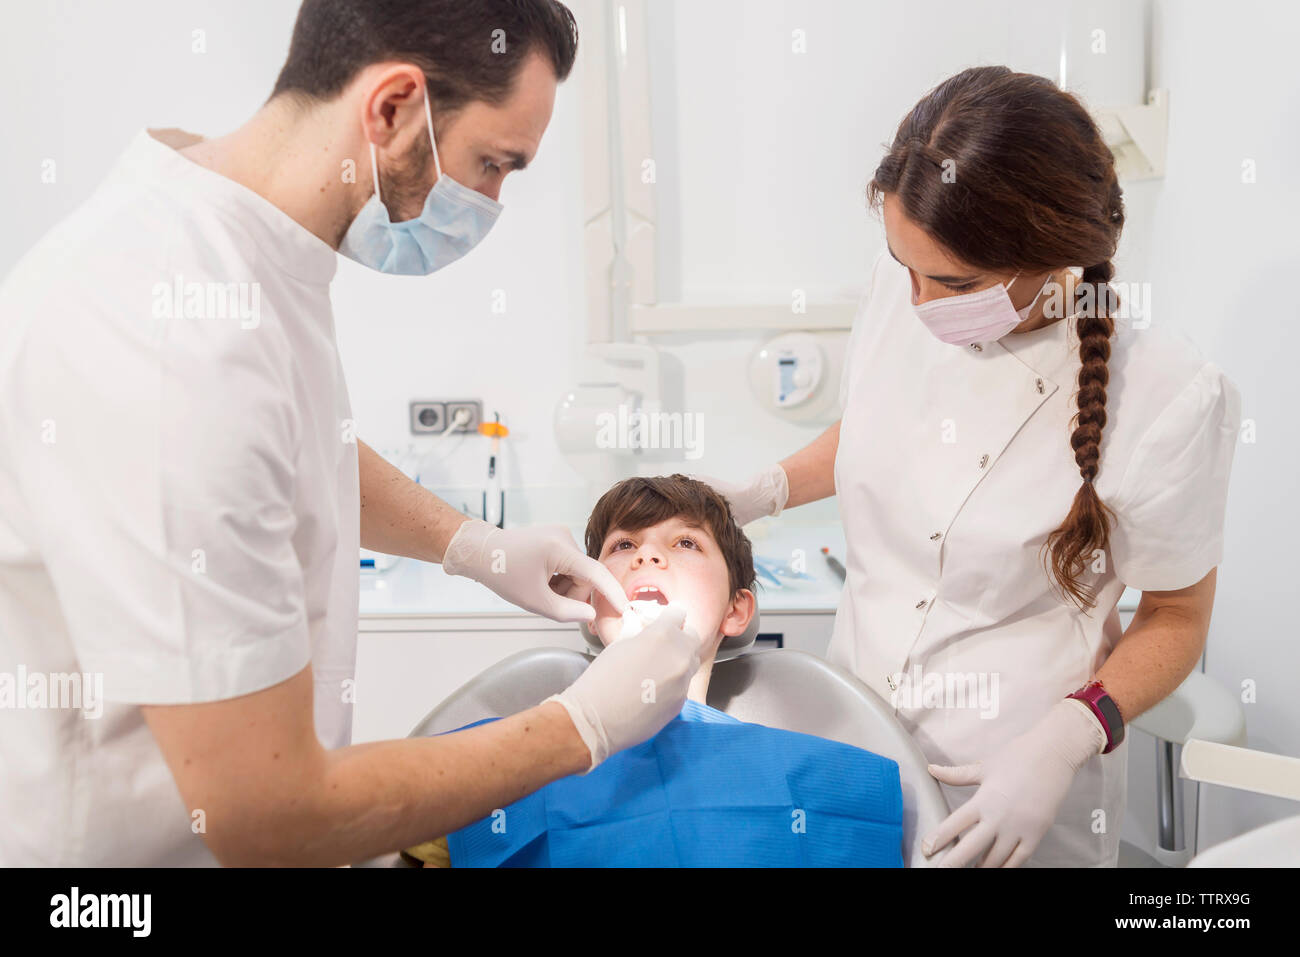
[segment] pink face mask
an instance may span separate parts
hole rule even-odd
[[[1009,288],[1018,277],[1018,273],[1008,283],[995,285],[983,290],[932,300],[918,305],[913,300],[913,307],[916,314],[934,336],[949,344],[963,345],[999,339],[1027,319],[1038,297],[1020,311],[1015,309],[1008,295]]]

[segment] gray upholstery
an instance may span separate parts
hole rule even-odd
[[[949,814],[937,781],[928,774],[925,756],[892,713],[892,708],[852,675],[816,656],[794,650],[772,650],[752,653],[715,663],[709,687],[708,704],[741,720],[820,736],[856,746],[891,758],[899,764],[904,807],[904,861],[907,866],[927,866],[942,859],[943,853],[926,860],[919,850],[920,839]],[[475,677],[438,706],[413,730],[411,737],[439,734],[488,717],[501,717],[521,711],[566,688],[589,664],[591,657],[569,649],[545,648],[525,650],[505,659]],[[362,866],[401,866],[400,856],[391,854]]]

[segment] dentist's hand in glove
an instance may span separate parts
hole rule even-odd
[[[682,710],[690,681],[701,664],[704,643],[693,630],[684,627],[685,609],[668,605],[639,634],[609,644],[575,682],[563,692],[545,700],[563,705],[591,754],[591,770],[614,753],[649,739]]]
[[[468,519],[458,529],[449,542],[441,563],[445,572],[478,581],[508,601],[528,611],[562,622],[594,621],[595,612],[588,600],[593,589],[599,590],[619,614],[629,606],[623,587],[605,566],[581,552],[566,527],[557,525],[502,529],[478,519]]]
[[[974,795],[923,839],[922,850],[928,857],[961,834],[955,848],[940,862],[940,867],[962,867],[982,857],[981,867],[1019,866],[1032,855],[1057,813],[1079,768],[1106,746],[1106,736],[1099,723],[1083,702],[1068,698],[1057,703],[1039,723],[979,763],[954,767],[929,765],[930,774],[940,781],[953,786],[980,785]],[[1079,828],[1088,827],[1088,821],[1079,821]]]
[[[710,486],[727,499],[737,526],[743,526],[761,517],[778,515],[784,508],[789,496],[789,486],[787,474],[780,464],[775,464],[754,475],[744,482],[733,482],[708,476],[698,475],[689,476]]]

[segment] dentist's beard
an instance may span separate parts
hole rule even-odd
[[[435,183],[431,147],[426,137],[419,137],[413,146],[398,162],[380,170],[381,199],[387,208],[391,222],[407,221],[420,216],[429,193]]]

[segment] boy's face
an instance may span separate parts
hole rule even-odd
[[[629,600],[649,600],[682,605],[687,611],[685,624],[703,637],[712,637],[710,658],[724,637],[743,634],[754,611],[754,597],[747,589],[733,596],[724,554],[707,528],[691,525],[683,518],[675,518],[631,533],[615,528],[604,539],[599,559],[623,585]],[[596,618],[590,627],[606,645],[620,637],[623,619],[597,591],[594,602]]]

